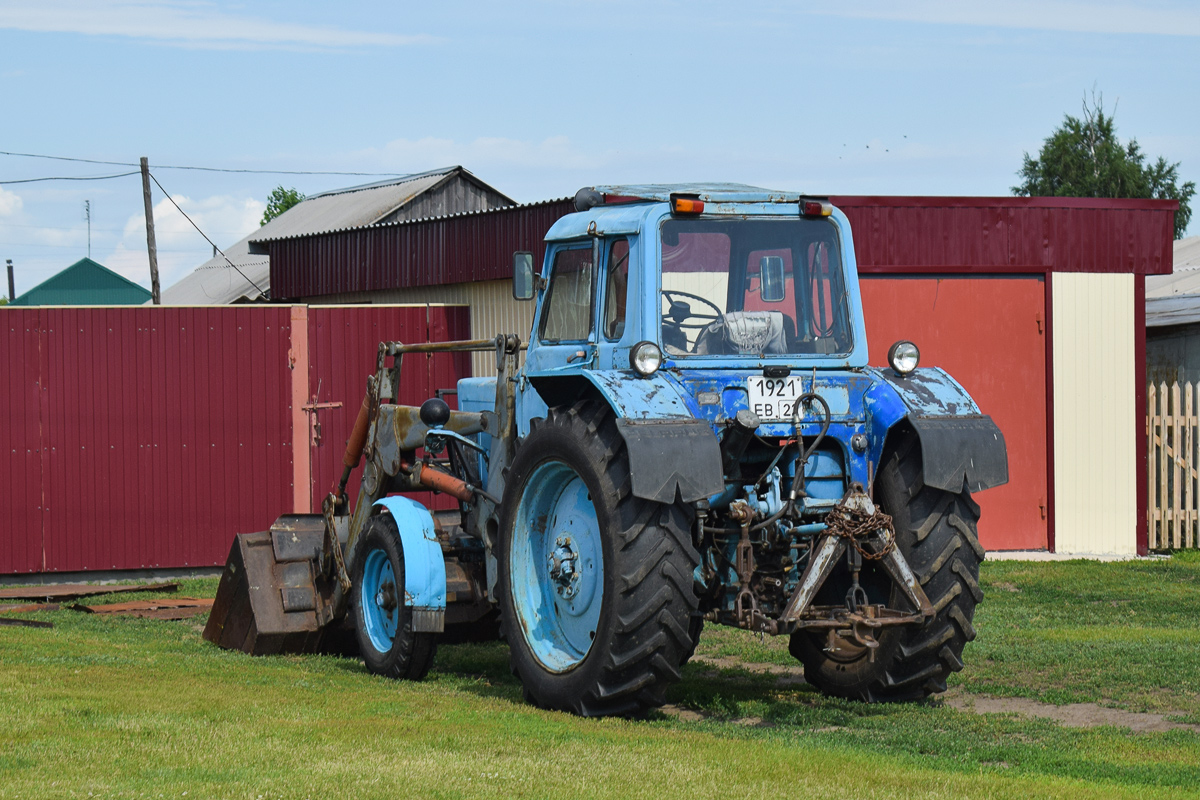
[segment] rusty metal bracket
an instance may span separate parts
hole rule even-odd
[[[323,514],[325,526],[323,562],[326,556],[332,555],[337,579],[342,591],[343,596],[347,596],[351,589],[351,581],[348,574],[341,545],[335,532],[336,528],[333,519],[337,504],[335,495],[329,494],[323,504]]]
[[[835,535],[824,535],[818,541],[812,552],[809,562],[796,589],[780,617],[780,622],[786,625],[798,621],[811,604],[817,592],[829,576],[837,562],[846,549],[845,539]]]

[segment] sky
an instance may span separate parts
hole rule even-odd
[[[91,207],[91,258],[149,287],[142,188],[138,175],[91,181],[31,181],[38,178],[106,176],[129,172],[146,155],[155,179],[153,200],[162,287],[166,288],[213,255],[198,229],[223,248],[256,229],[271,190],[280,184],[308,194],[459,164],[520,203],[570,196],[582,186],[605,183],[730,181],[817,194],[1004,196],[1011,193],[1022,158],[1095,94],[1115,114],[1120,139],[1136,138],[1148,156],[1180,163],[1180,179],[1200,181],[1200,5],[1195,2],[872,0],[847,3],[632,0],[387,3],[204,2],[155,0],[0,0],[0,207],[0,259],[12,258],[18,295],[89,253],[85,200]],[[186,171],[178,166],[261,171],[367,173],[358,175]],[[120,162],[112,165],[52,160],[10,153]]]

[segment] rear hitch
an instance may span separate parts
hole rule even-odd
[[[800,629],[829,629],[828,648],[835,646],[836,637],[850,639],[873,651],[878,645],[876,633],[885,626],[922,623],[935,612],[920,583],[897,547],[890,517],[878,509],[859,484],[855,482],[826,519],[826,529],[813,548],[811,557],[798,585],[781,614],[779,624],[781,628]],[[877,561],[904,593],[915,610],[910,613],[870,603],[859,581],[863,560]],[[843,606],[812,606],[813,601],[844,553],[852,582]]]

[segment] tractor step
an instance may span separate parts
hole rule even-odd
[[[334,581],[321,577],[320,566],[325,530],[324,518],[316,514],[293,514],[280,516],[268,531],[237,535],[232,546],[203,636],[207,640],[224,648],[259,655],[283,653],[345,652],[354,650],[353,634],[339,625],[328,624]]]

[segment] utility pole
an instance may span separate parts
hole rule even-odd
[[[15,298],[15,294],[14,275],[12,259],[6,259],[9,301],[11,303]]]
[[[151,280],[152,301],[154,305],[160,305],[161,301],[152,205],[148,162],[148,158],[143,156],[140,160],[141,173],[144,198],[146,227],[147,231],[147,242]]]
[[[90,224],[91,220],[90,207],[90,200],[85,200],[85,215],[87,223],[87,227],[88,237],[87,241],[88,245],[87,253],[89,260],[91,255]]]

